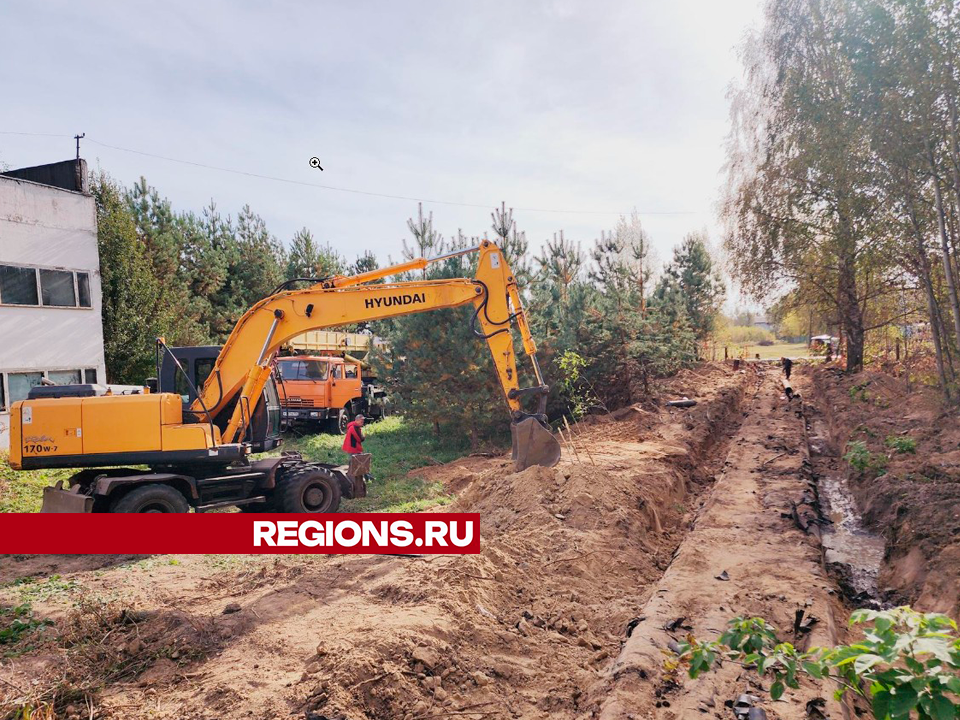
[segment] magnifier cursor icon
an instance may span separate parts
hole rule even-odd
[[[323,172],[323,169],[320,164],[319,157],[310,157],[309,163],[312,168],[319,169]]]

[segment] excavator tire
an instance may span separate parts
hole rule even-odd
[[[313,467],[302,467],[286,472],[278,482],[275,494],[276,503],[280,512],[295,513],[332,513],[338,510],[341,497],[340,486],[335,476],[327,471]]]
[[[115,513],[188,513],[190,508],[186,498],[181,493],[171,486],[155,483],[138,487],[123,495],[111,503],[110,512]]]

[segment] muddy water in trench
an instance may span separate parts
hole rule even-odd
[[[827,565],[837,570],[848,586],[848,593],[853,601],[865,604],[878,604],[880,596],[877,580],[884,556],[885,546],[883,538],[868,531],[864,526],[854,498],[847,485],[840,461],[828,454],[827,447],[828,430],[820,420],[814,420],[810,432],[810,447],[812,459],[819,473],[818,485],[820,500],[824,515],[832,522],[822,528],[822,540]]]

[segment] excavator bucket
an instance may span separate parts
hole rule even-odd
[[[533,417],[529,417],[511,424],[512,442],[512,458],[515,464],[515,468],[518,472],[535,465],[546,467],[553,467],[559,462],[561,455],[561,446],[550,430]]]

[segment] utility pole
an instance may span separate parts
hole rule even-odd
[[[80,158],[80,140],[85,138],[85,132],[74,136],[76,143],[76,159],[79,160]]]

